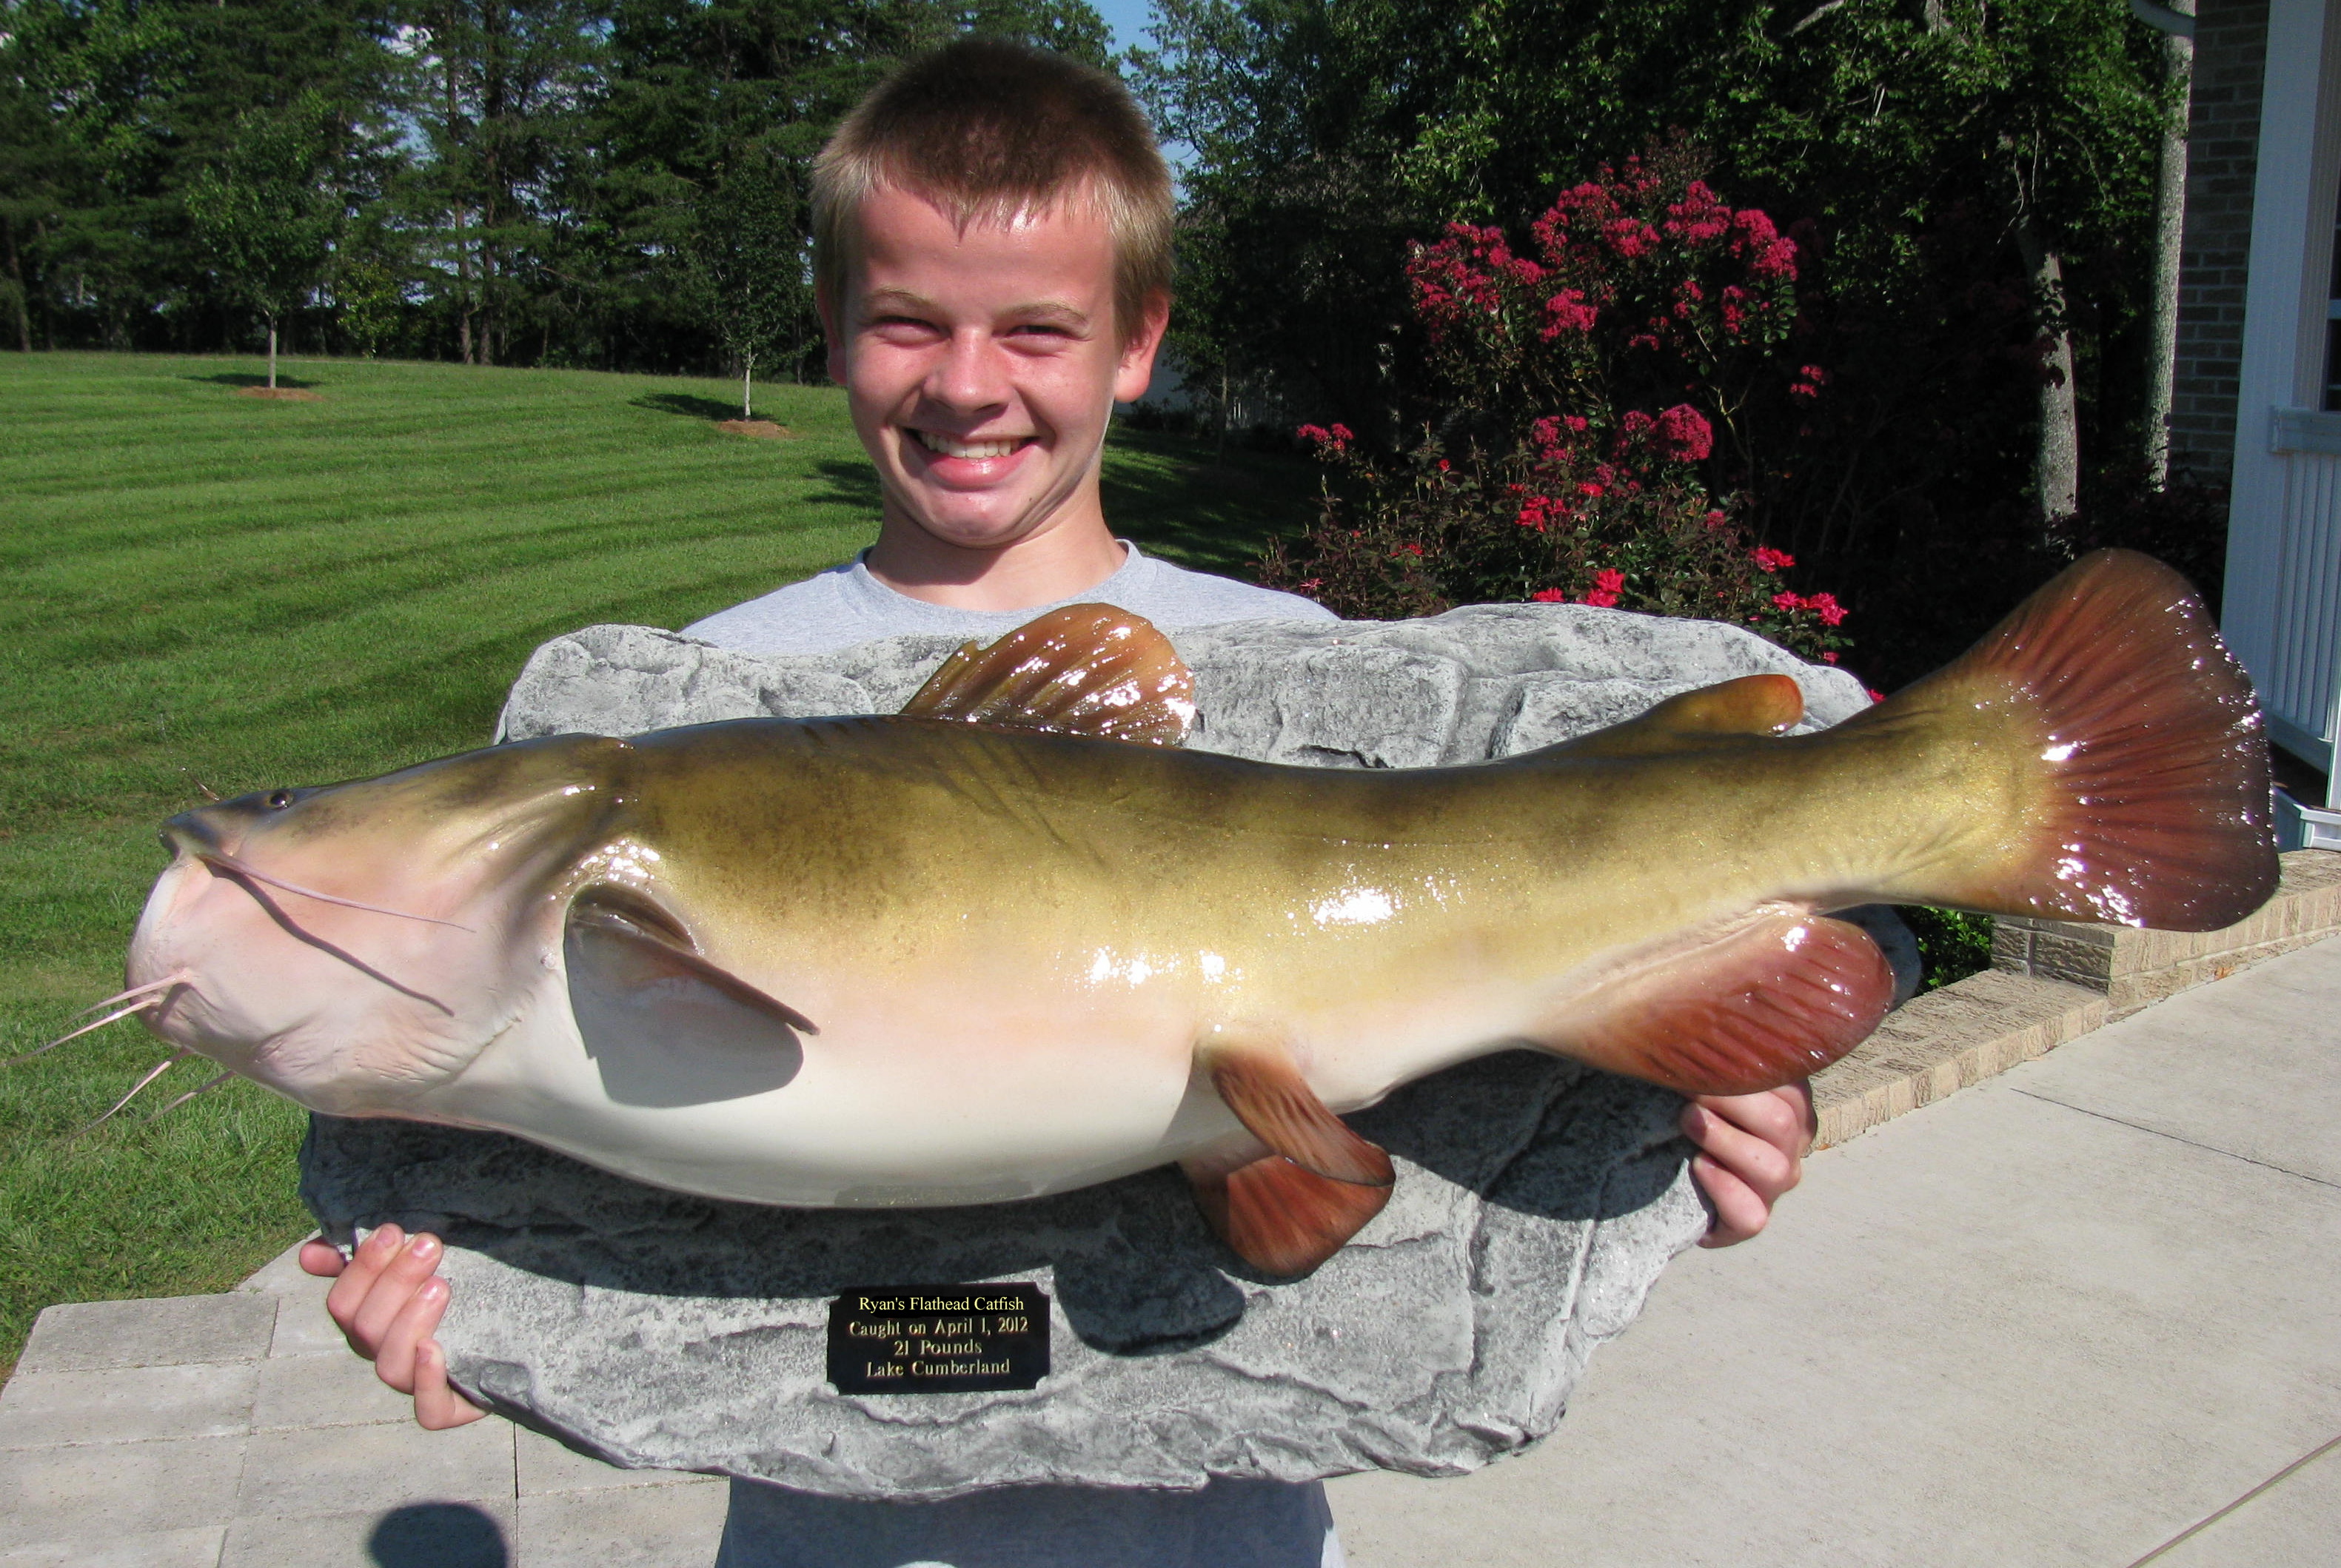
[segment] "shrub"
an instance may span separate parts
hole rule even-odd
[[[1527,229],[1532,255],[1519,255],[1501,229],[1459,224],[1412,250],[1407,271],[1412,311],[1428,341],[1437,419],[1404,451],[1380,451],[1341,425],[1300,427],[1328,469],[1320,517],[1299,541],[1275,543],[1259,564],[1262,581],[1310,594],[1346,616],[1384,618],[1431,614],[1463,602],[1572,602],[1736,622],[1808,656],[1835,662],[1845,612],[1830,593],[1798,593],[1786,579],[1794,559],[1750,541],[1710,477],[1748,462],[1740,416],[1752,396],[1818,399],[1828,379],[1822,366],[1791,364],[1779,353],[1796,316],[1797,247],[1758,209],[1733,210],[1698,178],[1699,155],[1674,143],[1564,193]]]

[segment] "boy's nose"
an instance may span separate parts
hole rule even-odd
[[[989,334],[976,329],[954,334],[928,382],[927,394],[948,407],[970,411],[991,407],[1007,402],[1010,393],[1004,352]]]

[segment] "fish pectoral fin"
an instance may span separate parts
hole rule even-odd
[[[1889,1007],[1895,988],[1891,967],[1868,933],[1843,921],[1784,911],[1758,917],[1713,941],[1637,965],[1572,999],[1536,1038],[1539,1044],[1606,1070],[1642,1079],[1689,1095],[1750,1094],[1800,1081],[1833,1063],[1868,1036]]]
[[[613,983],[644,987],[662,982],[690,981],[710,988],[726,999],[798,1033],[817,1036],[819,1028],[806,1016],[702,955],[687,944],[689,939],[654,913],[598,898],[589,894],[573,902],[568,918],[572,954],[583,953]],[[578,938],[588,934],[588,942],[581,948]]]
[[[1216,1233],[1245,1262],[1267,1273],[1290,1277],[1310,1273],[1334,1254],[1387,1204],[1392,1188],[1331,1179],[1303,1168],[1284,1156],[1271,1153],[1233,1164],[1200,1158],[1182,1162],[1200,1209]]]
[[[1195,714],[1192,676],[1166,635],[1143,617],[1109,605],[1084,603],[1051,610],[982,647],[971,641],[954,652],[901,711],[904,716],[954,720],[1001,727],[1088,735],[1170,746],[1183,743]]]
[[[1250,1132],[1275,1154],[1321,1177],[1343,1183],[1387,1188],[1394,1180],[1391,1164],[1384,1150],[1357,1134],[1326,1106],[1303,1078],[1278,1031],[1252,1026],[1222,1024],[1205,1029],[1196,1046],[1196,1058],[1223,1102]]]
[[[1668,698],[1632,720],[1517,757],[1511,761],[1568,757],[1638,757],[1699,750],[1718,743],[1743,743],[1749,736],[1778,736],[1802,719],[1805,705],[1801,689],[1793,678],[1780,674],[1758,674],[1724,682]]]

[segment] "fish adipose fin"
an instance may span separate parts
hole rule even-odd
[[[1304,1274],[1339,1250],[1387,1201],[1395,1174],[1387,1152],[1351,1131],[1309,1087],[1276,1031],[1217,1025],[1197,1043],[1197,1062],[1230,1110],[1270,1152],[1233,1165],[1192,1160],[1184,1164],[1206,1218],[1236,1253],[1263,1271],[1284,1275]]]
[[[1792,676],[1759,673],[1678,694],[1631,720],[1512,759],[1569,757],[1640,757],[1703,749],[1707,744],[1738,744],[1750,735],[1780,735],[1802,719],[1805,705],[1801,689]]]
[[[1175,747],[1184,741],[1195,714],[1192,676],[1166,636],[1145,618],[1108,605],[1084,603],[1050,611],[983,647],[971,641],[954,652],[901,711],[904,716],[955,720],[1002,727],[1098,736]]]
[[[2279,870],[2270,827],[2269,765],[2261,717],[2248,677],[2219,640],[2209,613],[2181,575],[2145,554],[2107,549],[2087,556],[2044,586],[1959,660],[1830,732],[1851,741],[1925,728],[1950,743],[1950,754],[1992,753],[2010,764],[2011,786],[2000,800],[1977,793],[1991,818],[1985,852],[1902,879],[1920,901],[2000,913],[2187,931],[2216,930],[2246,918],[2274,892]]]
[[[1545,1046],[1606,1070],[1649,1081],[1688,1095],[1750,1094],[1804,1079],[1837,1060],[1870,1034],[1891,1004],[1895,986],[1891,967],[1868,933],[1843,921],[1783,911],[1761,915],[1719,939],[1640,964],[1575,997],[1538,1040]]]

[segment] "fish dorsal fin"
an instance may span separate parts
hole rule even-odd
[[[1165,635],[1143,617],[1109,605],[1084,603],[1051,610],[982,647],[971,641],[951,654],[901,711],[907,716],[955,720],[995,726],[1097,736],[1174,747],[1183,742],[1195,714],[1192,675]]]
[[[1792,911],[1764,912],[1713,939],[1652,955],[1570,999],[1536,1035],[1538,1044],[1603,1069],[1649,1081],[1688,1095],[1752,1094],[1802,1080],[1834,1062],[1870,1034],[1891,1004],[1895,985],[1890,966],[1868,934],[1848,923]]]
[[[1782,674],[1758,674],[1718,684],[1668,698],[1632,720],[1524,755],[1539,759],[1561,757],[1631,757],[1678,753],[1742,742],[1749,736],[1779,736],[1802,718],[1805,705],[1800,687],[1793,678]]]

